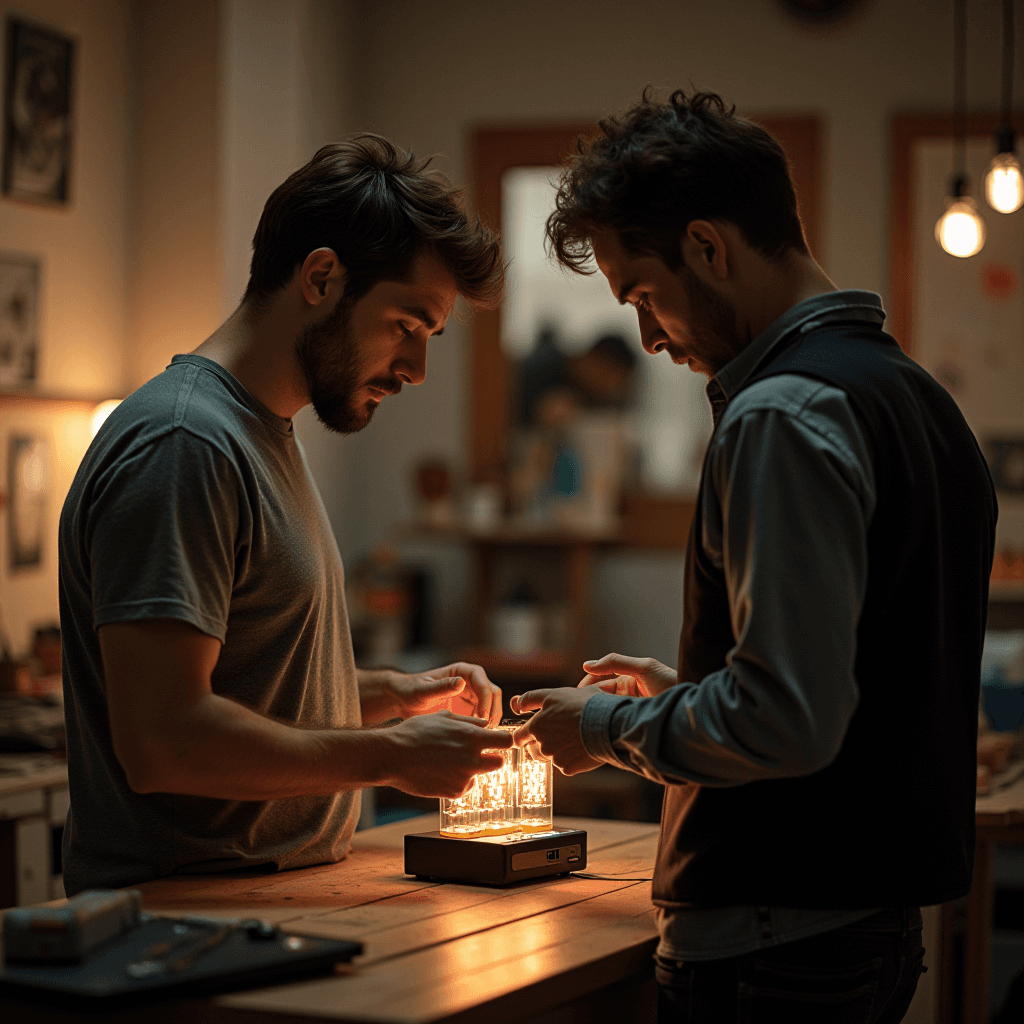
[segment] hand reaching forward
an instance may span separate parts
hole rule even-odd
[[[518,714],[540,708],[535,715],[512,734],[517,746],[530,746],[544,758],[553,762],[563,774],[568,776],[597,768],[602,763],[590,757],[583,745],[580,728],[583,706],[596,695],[596,688],[586,689],[559,687],[551,689],[535,690],[510,698],[511,709]]]
[[[491,725],[499,724],[502,714],[502,697],[500,688],[490,681],[483,669],[477,665],[459,662],[417,674],[397,675],[391,685],[391,691],[401,717],[405,718],[446,710],[458,715],[479,717]]]
[[[501,768],[503,760],[499,750],[513,746],[512,734],[506,731],[486,729],[486,719],[454,715],[446,710],[435,714],[419,715],[379,734],[389,745],[385,772],[387,784],[413,795],[425,797],[459,797],[468,790],[476,774]]]
[[[610,694],[638,697],[653,697],[678,684],[678,675],[675,670],[651,658],[634,658],[612,653],[597,660],[583,662],[587,675],[578,685],[582,687],[596,687]]]

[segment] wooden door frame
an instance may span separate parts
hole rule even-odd
[[[560,166],[575,149],[579,138],[595,136],[599,129],[594,122],[575,122],[560,124],[506,124],[477,126],[470,133],[471,166],[477,210],[484,222],[498,232],[502,226],[501,182],[504,172],[514,167]],[[471,470],[474,481],[490,480],[501,473],[511,419],[508,364],[500,345],[500,309],[475,313],[470,354]],[[821,204],[823,121],[815,114],[752,116],[778,139],[789,157],[805,233],[812,252],[820,253],[822,228]],[[624,511],[623,540],[637,546],[684,548],[694,505],[691,501],[667,500],[648,495],[627,496]]]

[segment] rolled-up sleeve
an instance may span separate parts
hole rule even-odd
[[[598,695],[585,705],[581,731],[584,745],[594,758],[623,766],[664,784],[691,782],[717,787],[808,774],[825,767],[837,755],[860,696],[854,675],[857,627],[867,581],[867,529],[875,504],[870,455],[844,392],[805,377],[777,376],[751,386],[731,404],[713,438],[706,465],[702,503],[703,529],[700,541],[708,558],[725,573],[734,643],[722,668],[699,680],[686,680],[653,699]]]

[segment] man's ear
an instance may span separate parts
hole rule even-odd
[[[705,220],[694,220],[689,223],[681,239],[681,254],[685,265],[705,281],[724,281],[729,275],[730,266],[727,245],[723,234],[713,222]]]
[[[348,273],[332,249],[324,247],[315,250],[306,257],[299,271],[299,284],[302,295],[306,302],[313,306],[319,306],[332,297],[340,297],[343,293]]]

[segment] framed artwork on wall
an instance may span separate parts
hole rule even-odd
[[[36,436],[14,434],[9,437],[8,466],[8,536],[9,570],[16,571],[41,567],[43,559],[43,543],[46,530],[46,520],[48,488],[48,446],[46,440]]]
[[[4,107],[2,191],[9,198],[62,206],[68,202],[71,156],[72,126],[71,94],[74,47],[72,40],[50,29],[9,18],[7,25]]]
[[[0,390],[33,389],[37,383],[39,306],[40,296],[40,261],[33,257],[0,254]]]

